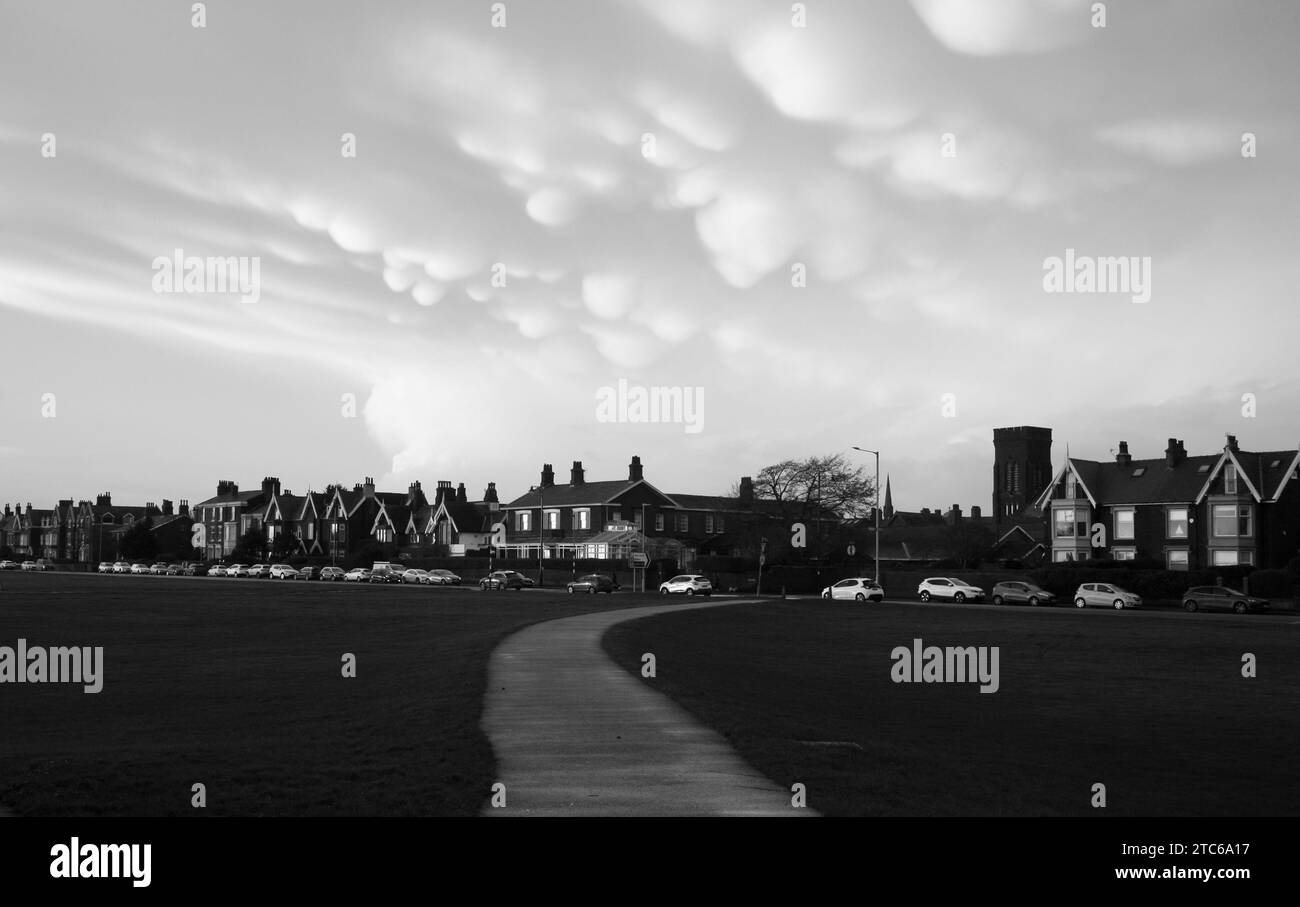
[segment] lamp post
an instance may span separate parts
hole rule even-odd
[[[544,504],[544,486],[539,484],[532,489],[538,491],[539,501],[539,568],[537,584],[539,589],[543,586],[544,568],[543,562],[544,550],[545,515]]]
[[[876,584],[880,585],[879,539],[880,525],[880,501],[879,476],[879,452],[874,450],[868,450],[854,445],[853,449],[862,452],[873,454],[875,458],[875,478],[874,482],[875,502],[873,507],[875,527],[875,548],[874,563],[875,575],[874,580]]]

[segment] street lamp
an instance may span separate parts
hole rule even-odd
[[[543,560],[544,552],[545,513],[544,506],[544,486],[539,485],[529,489],[538,491],[539,501],[539,568],[537,585],[539,589],[543,586],[544,568]]]
[[[873,508],[875,520],[875,583],[880,586],[879,538],[880,527],[879,523],[880,517],[879,461],[879,452],[874,450],[868,450],[854,445],[853,450],[869,453],[875,455],[875,482],[874,486],[875,496],[875,504]]]

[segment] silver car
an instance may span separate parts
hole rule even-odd
[[[1107,583],[1084,583],[1079,586],[1074,598],[1076,608],[1095,607],[1111,607],[1117,610],[1141,607],[1141,597],[1116,585]]]

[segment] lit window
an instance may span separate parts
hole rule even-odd
[[[1136,549],[1128,548],[1126,549],[1114,549],[1112,553],[1114,560],[1121,561],[1130,561],[1135,560],[1136,554]]]
[[[574,526],[579,530],[585,530],[589,529],[590,523],[590,511],[587,509],[575,509],[573,512],[573,518]]]
[[[1169,508],[1167,512],[1167,538],[1188,538],[1188,512],[1186,508]]]
[[[553,510],[546,513],[546,528],[553,530],[559,530],[559,511]]]
[[[1114,539],[1130,540],[1134,538],[1134,510],[1130,508],[1115,510]]]
[[[1167,568],[1171,570],[1187,570],[1189,565],[1189,553],[1187,549],[1171,549],[1167,551]]]
[[[517,511],[516,526],[517,531],[528,531],[531,526],[531,513],[527,511]]]

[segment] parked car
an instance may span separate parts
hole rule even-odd
[[[291,578],[308,581],[317,580],[321,579],[321,569],[311,565],[306,565],[297,570],[296,576]]]
[[[710,596],[713,590],[710,580],[701,575],[679,575],[660,584],[659,591],[660,595],[677,594],[684,594],[689,597],[698,594]]]
[[[479,581],[479,588],[483,591],[501,589],[507,590],[511,589],[522,590],[527,584],[523,575],[516,571],[510,570],[502,570],[493,572]]]
[[[142,563],[135,563],[130,565],[130,573],[134,575],[148,575],[150,572],[150,566]]]
[[[288,564],[273,564],[267,570],[267,577],[274,579],[297,579],[299,574],[298,569]]]
[[[883,601],[885,593],[882,587],[872,579],[859,577],[845,579],[823,589],[820,597],[824,599],[868,601],[878,602]]]
[[[1112,607],[1117,610],[1141,607],[1141,597],[1116,585],[1105,583],[1086,583],[1079,586],[1074,598],[1075,606],[1082,609],[1089,606],[1104,607]]]
[[[462,578],[449,570],[439,568],[428,571],[429,581],[430,584],[446,585],[458,585],[462,584]]]
[[[207,569],[204,565],[196,563],[190,563],[182,566],[179,573],[185,576],[203,576],[207,574]]]
[[[227,575],[228,567],[225,565],[217,563],[208,568],[205,575],[212,577],[223,577]]]
[[[171,576],[181,576],[186,568],[184,566],[177,564],[167,566],[164,572],[164,575]]]
[[[113,564],[110,562],[100,562],[97,569],[97,573],[113,573]],[[0,569],[4,569],[1,566]]]
[[[166,575],[167,570],[169,565],[160,561],[150,566],[149,571],[150,575]]]
[[[403,583],[414,584],[425,584],[427,581],[428,574],[425,570],[417,568],[408,568],[399,574]]]
[[[357,567],[347,572],[344,576],[344,581],[349,582],[365,582],[369,580],[372,572],[369,568],[361,568]]]
[[[321,568],[318,578],[323,581],[343,581],[345,577],[345,571],[341,568],[331,566]]]
[[[1019,581],[998,582],[993,588],[991,596],[992,604],[1001,606],[1005,603],[1024,603],[1031,606],[1046,605],[1051,605],[1055,603],[1055,596],[1051,593],[1032,583]]]
[[[271,565],[258,563],[249,567],[246,575],[252,578],[269,578],[271,574]]]
[[[120,561],[113,564],[113,573],[118,574],[123,574],[130,573],[131,565],[127,562]]]
[[[249,565],[233,564],[227,566],[226,570],[224,575],[231,578],[238,577],[245,577],[249,576]]]
[[[985,593],[983,589],[956,578],[950,577],[934,577],[923,580],[918,587],[918,594],[922,602],[926,602],[932,599],[945,599],[960,603],[970,600],[977,602],[983,601]]]
[[[27,560],[21,563],[21,571],[36,571],[40,569],[40,566],[34,561]]]
[[[15,570],[19,569],[19,565],[17,562],[10,560],[0,560],[0,570]]]
[[[566,587],[569,594],[577,592],[592,594],[599,592],[611,594],[619,588],[612,577],[601,574],[588,574],[568,583]]]
[[[1190,587],[1182,596],[1182,603],[1185,610],[1192,612],[1199,610],[1212,611],[1218,610],[1229,611],[1240,614],[1266,612],[1270,610],[1270,602],[1266,599],[1251,596],[1229,587],[1217,586]]]

